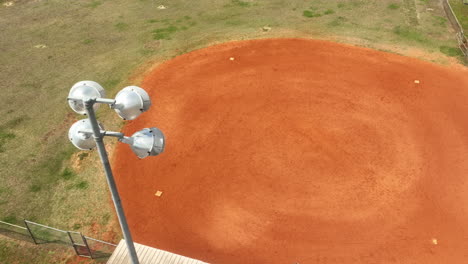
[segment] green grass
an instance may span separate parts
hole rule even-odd
[[[95,9],[93,8],[96,8],[102,4],[102,2],[100,1],[92,1],[86,5],[87,7]]]
[[[18,224],[19,222],[19,221],[16,216],[12,215],[8,215],[10,216],[6,216],[2,218],[1,217],[1,221],[2,221],[13,224]]]
[[[28,264],[32,263],[39,264],[62,263],[69,263],[72,259],[76,259],[76,257],[69,254],[70,249],[65,247],[50,245],[45,245],[37,246],[29,242],[19,241],[6,238],[8,239],[0,239],[0,263],[10,264]],[[22,254],[17,254],[19,248],[21,250]],[[78,263],[77,261],[72,263]]]
[[[16,134],[10,131],[7,130],[12,129],[13,129],[17,127],[25,121],[27,120],[26,116],[25,115],[21,115],[8,121],[2,126],[0,126],[0,153],[4,152],[5,150],[5,145],[12,140],[16,138]]]
[[[440,46],[439,48],[440,52],[441,52],[447,55],[448,56],[454,57],[458,57],[463,56],[463,54],[461,50],[457,47]]]
[[[179,29],[178,27],[174,26],[170,26],[166,27],[153,30],[153,38],[157,40],[166,39],[170,39],[171,35],[178,31]]]
[[[124,31],[128,29],[129,27],[130,26],[126,23],[122,22],[119,22],[115,24],[114,27],[119,31]]]
[[[395,3],[392,3],[388,5],[387,8],[392,10],[396,10],[400,8],[400,5]]]
[[[89,185],[87,181],[81,181],[75,185],[75,188],[80,189],[86,189],[90,186]]]
[[[232,5],[242,7],[247,7],[251,6],[251,3],[245,1],[237,0],[231,0]]]
[[[30,186],[29,191],[33,193],[35,193],[41,191],[42,187],[41,185],[37,184],[33,184],[31,185]]]
[[[4,145],[8,143],[8,142],[16,137],[16,135],[12,133],[7,132],[0,130],[0,152],[4,152]]]
[[[85,158],[89,156],[89,154],[85,152],[81,153],[78,155],[79,160],[81,161],[85,159]]]
[[[67,185],[66,189],[69,190],[77,189],[80,190],[85,190],[89,188],[89,183],[85,180],[80,180],[80,181]]]
[[[447,20],[447,18],[439,16],[433,16],[434,21],[433,25],[436,26],[446,26]]]
[[[61,177],[66,180],[69,180],[75,177],[76,175],[76,174],[73,170],[69,168],[65,168],[61,174]]]
[[[106,225],[108,224],[110,219],[111,219],[111,215],[109,214],[105,214],[102,218],[101,225],[105,226]]]
[[[317,17],[321,17],[322,15],[311,10],[304,10],[303,12],[303,16],[306,17],[310,18]]]
[[[86,39],[82,41],[82,43],[87,45],[92,43],[95,41],[91,39]]]
[[[396,26],[393,30],[394,33],[403,39],[411,41],[413,41],[421,43],[425,43],[429,41],[427,37],[425,36],[419,31],[409,27],[403,26]]]

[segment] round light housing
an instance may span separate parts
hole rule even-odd
[[[92,128],[91,123],[89,119],[83,119],[76,122],[70,127],[68,136],[70,141],[79,149],[84,150],[90,150],[97,146],[96,145],[95,141],[92,135]],[[102,124],[99,124],[100,129],[103,130]]]
[[[86,114],[86,110],[84,105],[84,101],[93,98],[101,98],[105,97],[105,91],[102,86],[97,83],[93,81],[81,81],[73,85],[69,93],[68,98],[73,98],[77,100],[72,100],[68,99],[68,102],[71,108],[77,113],[84,115]],[[94,104],[93,109],[97,110],[100,104]]]
[[[138,117],[142,113],[146,111],[150,108],[151,104],[150,98],[147,92],[143,89],[139,87],[135,86],[128,86],[123,89],[116,95],[115,100],[115,104],[113,107],[117,113],[122,119],[127,120],[132,120]]]
[[[164,135],[160,129],[154,127],[152,128],[146,128],[133,134],[131,137],[133,141],[130,146],[132,150],[138,157],[142,159],[148,156],[155,156],[160,154],[164,151],[165,145],[165,139]]]

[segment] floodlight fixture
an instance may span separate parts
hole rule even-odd
[[[83,119],[76,122],[70,127],[68,137],[69,135],[69,139],[73,144],[73,145],[79,149],[84,150],[91,150],[96,147],[96,143],[93,137],[92,127],[91,123],[89,119]],[[103,129],[102,125],[98,124],[101,130]]]
[[[164,135],[161,130],[155,127],[150,128],[146,128],[135,133],[130,137],[126,137],[120,140],[123,142],[129,144],[133,152],[141,159],[145,158],[149,156],[156,156],[160,154],[164,151],[165,147],[165,139]]]
[[[138,157],[142,159],[148,156],[155,156],[160,154],[164,151],[165,145],[165,138],[163,133],[157,128],[153,127],[144,129],[135,133],[130,137],[126,137],[123,133],[108,131],[104,130],[102,125],[98,123],[95,112],[100,104],[108,104],[123,120],[133,120],[150,108],[151,102],[148,93],[140,87],[134,86],[128,86],[123,89],[117,94],[115,99],[109,99],[105,98],[105,92],[102,86],[93,81],[82,81],[73,85],[69,93],[68,100],[69,105],[75,112],[88,116],[88,118],[75,122],[71,127],[68,135],[71,142],[78,148],[82,150],[90,150],[97,147],[101,161],[103,165],[106,177],[122,230],[124,239],[126,243],[132,264],[139,264],[138,258],[120,199],[103,140],[105,136],[117,137],[121,142],[129,144],[132,150]]]
[[[143,89],[139,87],[135,86],[129,86],[122,89],[116,96],[114,105],[111,105],[111,108],[114,108],[117,113],[122,119],[127,120],[132,120],[138,117],[142,113],[148,110],[151,105],[151,101],[149,96],[147,92]]]
[[[86,115],[86,110],[84,104],[85,100],[101,98],[105,97],[105,91],[101,85],[96,82],[92,81],[81,81],[74,84],[70,90],[68,98],[68,102],[71,108],[77,113],[84,115]],[[98,110],[99,104],[94,104],[94,110]]]

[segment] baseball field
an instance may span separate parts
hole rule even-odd
[[[114,165],[132,230],[137,242],[215,263],[462,263],[466,259],[468,207],[463,201],[468,197],[468,163],[463,157],[468,154],[467,116],[468,78],[466,69],[448,68],[397,55],[323,41],[296,39],[270,39],[226,43],[199,50],[176,58],[159,66],[146,76],[142,85],[157,102],[150,112],[127,124],[124,129],[128,135],[144,127],[157,124],[167,135],[167,152],[154,159],[137,160],[126,145],[118,145]]]
[[[144,127],[158,126],[167,136],[166,152],[157,157],[138,161],[127,146],[106,139],[124,205],[136,242],[214,263],[465,263],[468,231],[465,226],[468,208],[463,202],[468,191],[464,177],[468,168],[463,158],[467,151],[466,123],[467,71],[453,31],[439,0],[316,0],[310,1],[202,0],[195,2],[172,0],[107,1],[101,0],[66,1],[52,0],[0,0],[0,75],[2,93],[0,106],[0,220],[19,225],[25,219],[62,229],[76,231],[105,241],[118,242],[122,237],[97,154],[92,151],[78,151],[69,143],[66,135],[71,124],[81,118],[68,108],[66,98],[71,85],[82,80],[94,80],[104,86],[110,99],[125,85],[139,85],[149,92],[153,102],[152,109],[134,121],[123,122],[109,109],[101,107],[97,116],[107,129],[130,134]],[[92,263],[97,262],[75,257],[71,250],[19,241],[0,235],[0,263]],[[461,4],[456,12],[464,12]]]

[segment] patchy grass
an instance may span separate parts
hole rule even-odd
[[[122,22],[119,22],[115,24],[114,27],[119,31],[124,31],[128,29],[129,27],[130,26],[126,23]]]
[[[347,20],[345,17],[340,16],[336,18],[335,19],[328,23],[328,25],[332,27],[336,27],[344,25]]]
[[[447,20],[447,18],[439,16],[433,16],[434,21],[433,25],[436,26],[446,26]]]
[[[111,220],[111,215],[107,213],[108,214],[103,215],[101,223],[101,225],[106,226],[109,222],[110,218]]]
[[[422,43],[427,43],[428,41],[427,37],[417,30],[415,30],[409,27],[403,26],[396,26],[393,30],[394,33],[403,39]]]
[[[2,221],[13,224],[18,224],[19,222],[19,221],[15,215],[8,215],[10,216],[6,216],[2,218],[1,217],[1,221]]]
[[[73,170],[69,168],[65,168],[61,174],[61,177],[65,180],[69,180],[75,177],[76,175],[76,174]]]
[[[239,0],[231,0],[231,4],[234,6],[244,7],[248,7],[251,6],[251,3]]]
[[[102,4],[102,2],[100,1],[92,1],[86,5],[86,7],[93,8],[93,9],[96,8]]]
[[[38,246],[30,242],[20,241],[7,238],[3,239],[0,239],[0,263],[10,264],[27,264],[31,263],[38,264],[63,263],[71,263],[72,260],[77,261],[77,257],[70,254],[70,249],[67,247],[51,245],[50,244]],[[79,262],[72,262],[75,263],[82,263],[81,261]]]
[[[70,184],[65,188],[68,190],[74,190],[72,189],[84,190],[88,189],[89,185],[89,183],[85,180],[81,180],[75,183],[71,184]]]
[[[29,189],[29,191],[35,193],[41,191],[42,187],[41,185],[37,184],[32,184]]]
[[[94,40],[90,39],[86,39],[82,41],[83,44],[88,45],[94,42]]]
[[[15,134],[8,132],[7,132],[0,130],[0,152],[4,152],[5,151],[4,146],[6,144],[11,140],[15,138],[16,136]]]
[[[86,189],[90,186],[89,185],[87,181],[81,181],[74,186],[74,187],[78,189]]]
[[[104,89],[111,89],[111,90],[116,88],[116,87],[121,81],[120,79],[116,79],[110,78],[112,79],[108,79],[101,82],[101,86],[102,85]]]
[[[303,16],[306,17],[311,18],[315,17],[319,17],[322,16],[322,15],[318,13],[314,13],[314,11],[310,10],[304,10],[303,12]]]
[[[168,26],[168,27],[156,29],[152,31],[153,33],[153,38],[156,40],[166,39],[169,40],[172,34],[173,34],[179,30],[179,28],[175,26]]]
[[[85,158],[89,156],[89,154],[85,152],[81,153],[78,155],[79,160],[81,161],[85,159]]]
[[[463,1],[459,0],[449,0],[450,3],[455,14],[456,14],[457,18],[464,30],[466,36],[466,32],[468,32],[468,6],[463,4]]]
[[[406,16],[406,20],[409,25],[410,26],[415,27],[419,25],[419,21],[417,13],[418,12],[417,9],[416,4],[414,0],[403,0],[404,12]]]
[[[392,10],[396,10],[400,8],[400,5],[395,3],[392,3],[388,5],[387,8]]]
[[[442,53],[448,56],[455,57],[459,57],[463,56],[463,54],[461,50],[457,47],[440,46],[439,49]]]

